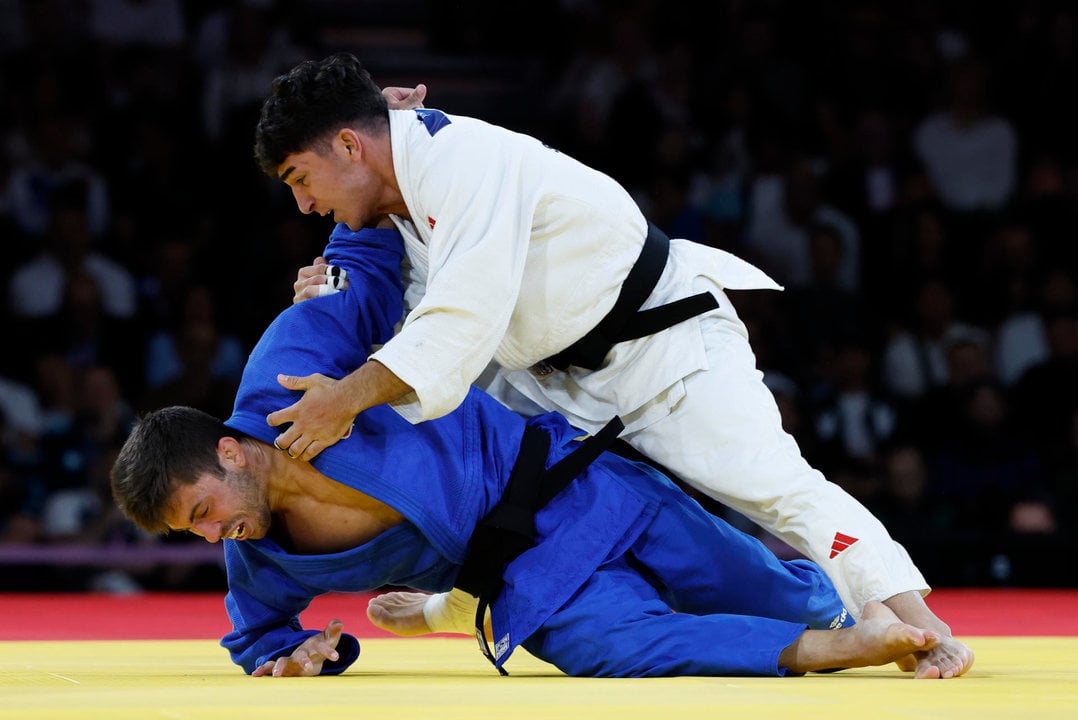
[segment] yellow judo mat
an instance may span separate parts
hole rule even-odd
[[[363,639],[360,659],[342,676],[306,678],[252,678],[244,675],[213,640],[43,641],[0,642],[0,720],[236,720],[240,718],[314,720],[349,718],[376,720],[503,718],[507,720],[624,719],[693,720],[707,718],[817,720],[871,719],[962,720],[1078,720],[1078,637],[963,637],[976,652],[976,664],[966,676],[952,680],[919,681],[891,666],[788,678],[579,679],[567,677],[519,649],[509,663],[510,677],[499,677],[469,639]]]

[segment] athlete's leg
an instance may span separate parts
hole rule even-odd
[[[781,428],[781,418],[773,396],[763,382],[741,324],[725,296],[722,310],[702,320],[710,368],[685,379],[686,395],[668,417],[625,437],[636,449],[666,467],[696,489],[741,512],[819,564],[825,570],[852,612],[858,615],[866,603],[875,599],[888,603],[904,622],[932,629],[945,636],[938,648],[920,659],[917,671],[921,677],[947,677],[963,673],[973,664],[973,651],[952,637],[946,624],[932,613],[921,596],[929,587],[903,548],[891,538],[884,527],[866,508],[805,461],[794,439]]]
[[[672,612],[653,587],[622,560],[602,566],[564,607],[553,614],[522,646],[532,654],[551,663],[567,674],[578,676],[625,677],[688,675],[781,675],[777,657],[805,631],[805,625],[736,615],[699,616]]]
[[[832,583],[817,565],[808,561],[782,561],[760,541],[709,513],[666,478],[650,468],[618,458],[607,458],[599,462],[621,482],[633,484],[659,508],[647,528],[629,548],[629,562],[651,580],[674,610],[698,614],[725,613],[765,617],[804,624],[815,629],[840,627],[854,624]]]
[[[573,676],[628,677],[686,675],[719,676],[743,675],[772,676],[831,668],[881,665],[932,645],[936,635],[896,622],[871,620],[854,627],[837,630],[811,630],[798,623],[741,615],[675,613],[663,602],[655,588],[625,562],[615,561],[600,568],[575,596],[522,645],[529,651]]]

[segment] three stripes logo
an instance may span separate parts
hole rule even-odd
[[[847,535],[840,532],[836,532],[832,544],[829,559],[833,559],[859,540],[858,538]]]

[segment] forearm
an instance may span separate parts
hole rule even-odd
[[[341,403],[356,415],[371,407],[392,402],[414,391],[411,387],[381,363],[372,360],[365,363],[342,380],[338,387],[341,397]]]

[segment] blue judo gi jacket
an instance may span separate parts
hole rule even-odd
[[[406,522],[353,549],[329,555],[292,555],[270,540],[224,541],[229,590],[225,604],[234,629],[221,642],[247,673],[267,661],[288,654],[317,630],[303,630],[297,617],[317,595],[333,591],[365,591],[391,584],[435,592],[450,590],[464,558],[473,528],[499,501],[519,450],[526,421],[475,389],[456,412],[413,426],[387,406],[377,406],[357,416],[352,435],[320,453],[312,463],[322,474],[384,502],[405,516]],[[346,291],[290,306],[275,319],[252,351],[227,426],[270,444],[281,430],[267,424],[265,416],[296,401],[301,395],[278,385],[277,373],[301,376],[317,372],[340,378],[364,362],[372,345],[387,341],[402,314],[400,272],[403,247],[396,230],[361,230],[356,234],[339,225],[324,254],[331,263],[347,269],[350,285]],[[600,564],[621,555],[644,529],[657,510],[656,503],[624,481],[606,464],[598,461],[536,516],[537,544],[517,558],[504,574],[505,586],[491,607],[495,658],[498,666],[582,585]],[[547,467],[575,449],[580,432],[554,413],[527,421],[542,427],[552,438]],[[340,660],[323,664],[323,674],[340,673],[357,659],[360,645],[353,636],[345,635],[338,646]]]

